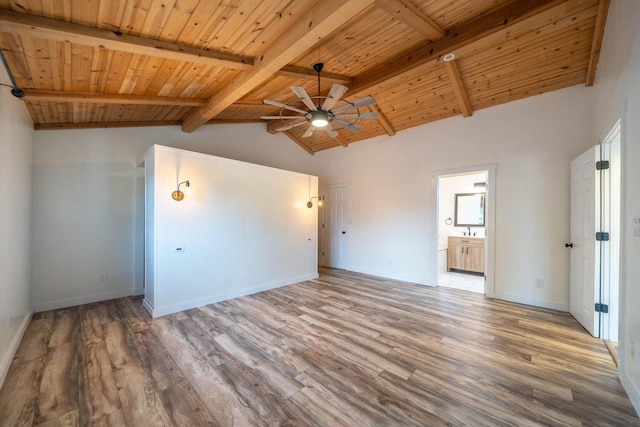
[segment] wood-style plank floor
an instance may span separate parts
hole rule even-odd
[[[503,426],[640,426],[640,422],[616,375],[615,367],[602,341],[590,337],[569,314],[487,299],[484,295],[445,288],[431,288],[336,270],[321,270],[321,278],[151,320],[141,306],[141,298],[126,298],[35,314],[17,353],[0,394],[0,425],[5,426],[59,426],[63,425],[130,426],[251,426],[255,425],[324,426],[436,426],[444,425]]]

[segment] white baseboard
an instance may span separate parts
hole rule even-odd
[[[143,300],[143,306],[149,314],[153,317],[154,312],[154,308],[149,302],[146,298],[144,299]]]
[[[621,382],[621,383],[638,415],[640,416],[640,391],[636,387],[631,380],[624,371],[620,370],[618,372],[618,376]]]
[[[525,297],[514,295],[498,293],[491,293],[487,292],[488,297],[506,301],[511,302],[527,305],[538,307],[551,309],[565,312],[569,312],[569,308],[568,304],[557,303],[545,300],[541,300],[533,298]]]
[[[397,275],[384,271],[365,268],[357,267],[350,267],[345,270],[349,271],[365,274],[382,278],[387,278],[387,279],[405,282],[426,286],[434,287],[438,284],[432,284],[426,283],[425,279],[413,276],[403,275]]]
[[[137,295],[136,290],[132,289],[123,289],[114,291],[86,296],[59,300],[35,304],[35,312],[39,312],[63,308],[96,302],[102,301],[134,295]]]
[[[5,379],[17,350],[32,317],[34,312],[33,309],[26,313],[8,348],[6,350],[0,363],[0,387],[1,387]]]
[[[490,292],[487,290],[486,296],[491,298],[538,307],[551,309],[561,311],[568,312],[569,308],[568,304],[556,303],[550,301],[507,294],[495,293]],[[361,268],[357,267],[350,267],[348,271],[376,276],[393,280],[403,281],[420,285],[433,287],[438,286],[435,284],[428,284],[423,279],[415,277],[393,275],[383,271],[373,270],[365,268]]]
[[[150,303],[145,300],[143,304],[145,308],[151,315],[154,318],[185,310],[231,299],[249,295],[260,292],[317,278],[319,277],[318,273],[313,273],[305,275],[259,285],[250,288],[246,288],[224,293],[164,306],[155,308]]]

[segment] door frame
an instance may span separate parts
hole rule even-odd
[[[606,186],[603,210],[603,230],[610,232],[610,239],[603,255],[601,270],[602,284],[602,303],[609,305],[609,313],[601,319],[601,338],[615,342],[619,342],[620,297],[621,275],[621,239],[622,217],[622,123],[618,120],[601,143],[602,152],[606,154],[604,160],[610,160],[609,176],[606,181],[602,183]],[[613,218],[617,209],[617,218]],[[617,192],[615,187],[617,179]]]
[[[489,297],[495,297],[496,293],[495,288],[495,241],[496,223],[495,219],[496,215],[495,209],[496,205],[496,183],[498,163],[492,163],[458,168],[434,171],[432,172],[431,187],[431,193],[435,195],[433,201],[435,214],[435,241],[433,265],[438,266],[438,253],[439,219],[439,183],[440,179],[448,176],[474,173],[487,172],[487,177],[485,203],[486,208],[485,217],[485,265],[484,272],[485,284],[484,282],[485,295]]]
[[[345,188],[347,192],[346,203],[347,201],[347,231],[345,241],[344,253],[345,257],[344,268],[349,269],[350,255],[351,215],[351,188],[350,183],[338,183],[336,184],[331,184],[320,186],[319,194],[323,201],[326,203],[325,197],[328,191],[337,188]],[[323,227],[326,222],[326,217],[327,211],[325,205],[319,213],[318,229],[320,238],[319,240],[318,257],[318,263],[322,266],[326,266],[326,256],[325,258],[327,237],[327,229]]]

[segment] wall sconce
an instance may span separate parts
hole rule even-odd
[[[311,197],[307,203],[307,207],[310,208],[314,207],[313,206],[312,200],[317,198],[318,200],[318,206],[322,206],[323,202],[321,197],[319,196],[313,196],[315,197]]]
[[[185,184],[187,190],[190,186],[190,182],[191,181],[187,180],[186,181],[180,182],[177,187],[177,191],[172,192],[172,198],[177,201],[180,201],[184,199],[185,195],[181,190],[180,192],[180,186],[184,184]]]

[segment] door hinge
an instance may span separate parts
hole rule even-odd
[[[610,237],[608,232],[596,232],[596,241],[609,241]]]
[[[597,161],[596,164],[596,170],[602,170],[609,169],[610,167],[610,162],[605,160],[603,161]]]
[[[608,312],[609,310],[608,305],[599,303],[596,303],[595,306],[595,312],[609,313]]]

